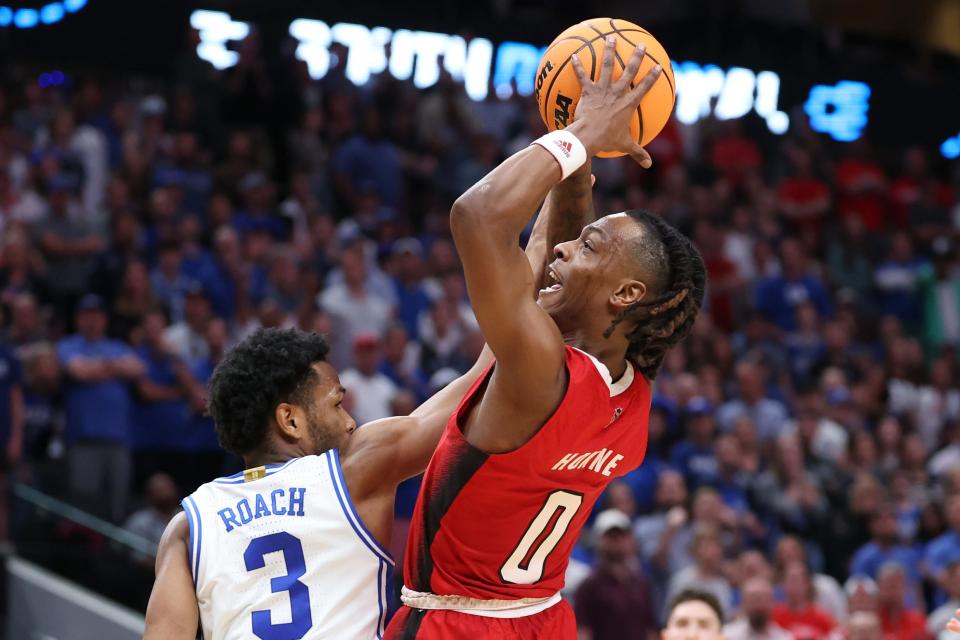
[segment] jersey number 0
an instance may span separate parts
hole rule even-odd
[[[538,582],[543,576],[546,559],[562,538],[583,501],[583,494],[558,489],[550,494],[541,509],[533,519],[517,545],[500,569],[500,576],[504,582],[516,584],[532,584]]]

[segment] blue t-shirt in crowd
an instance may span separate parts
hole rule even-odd
[[[671,453],[671,463],[683,474],[691,488],[712,484],[717,480],[718,466],[712,445],[700,446],[688,441],[682,441],[675,445]]]
[[[906,546],[898,545],[886,550],[882,549],[874,542],[870,542],[860,548],[855,554],[851,562],[850,572],[852,576],[868,576],[875,579],[880,568],[887,563],[895,563],[901,565],[910,581],[917,585],[920,578],[919,569],[921,560],[920,555],[916,550]]]
[[[960,533],[953,531],[948,531],[928,543],[924,555],[927,566],[932,575],[936,575],[947,568],[949,564],[956,560],[960,559]]]
[[[900,262],[889,260],[882,263],[877,267],[874,273],[875,283],[878,289],[879,309],[882,316],[891,315],[896,317],[908,326],[915,326],[922,318],[922,306],[919,302],[919,282],[922,270],[929,264],[924,260],[920,259],[915,259],[905,262]]]
[[[219,451],[220,448],[212,417],[201,413],[192,412],[188,420],[188,435],[186,441],[186,447],[193,451],[202,452]],[[190,367],[191,373],[196,381],[206,385],[211,378],[216,365],[210,358],[204,358],[191,363]]]
[[[233,319],[236,311],[237,286],[231,275],[219,263],[215,263],[203,283],[215,315],[229,321]],[[267,277],[263,269],[256,265],[250,265],[250,284],[248,294],[251,301],[256,307],[263,298],[267,283]]]
[[[405,328],[411,340],[418,340],[419,332],[418,319],[421,313],[429,310],[431,306],[431,300],[426,291],[425,287],[420,283],[408,287],[395,278],[394,283],[397,301],[397,316]]]
[[[175,451],[185,449],[184,440],[187,433],[188,407],[185,398],[181,397],[176,399],[153,401],[138,400],[135,404],[132,434],[132,443],[135,450],[162,451]],[[165,354],[158,354],[146,347],[141,347],[137,353],[146,366],[145,379],[155,384],[167,387],[178,385],[173,358]]]
[[[21,369],[19,361],[10,347],[0,343],[0,443],[6,443],[9,439],[11,428],[11,393],[14,388],[21,385]]]
[[[639,513],[647,513],[655,507],[656,487],[660,474],[667,470],[674,470],[671,465],[648,455],[640,466],[621,477],[620,481],[625,483],[631,488]]]
[[[232,220],[232,224],[234,228],[239,234],[244,235],[251,232],[261,232],[268,233],[275,241],[284,241],[288,239],[290,235],[290,230],[286,222],[281,218],[267,213],[254,215],[244,211],[240,211],[235,214]]]
[[[375,190],[384,205],[396,207],[400,205],[403,175],[399,157],[393,144],[385,139],[374,140],[362,135],[355,135],[344,142],[334,157],[334,168],[336,173],[346,175],[355,188],[362,188],[366,182]]]
[[[119,378],[96,382],[84,382],[69,380],[65,392],[66,415],[65,439],[68,443],[96,440],[108,441],[128,445],[131,439],[130,424],[132,404],[130,384]],[[120,341],[106,338],[90,342],[78,334],[61,340],[57,346],[57,355],[61,365],[65,367],[76,358],[91,358],[111,360],[133,354],[132,348]]]
[[[756,287],[756,307],[764,317],[786,331],[794,331],[796,327],[795,310],[797,306],[808,302],[814,305],[822,318],[832,314],[832,306],[828,293],[820,281],[809,275],[796,280],[788,280],[781,276],[765,278]]]

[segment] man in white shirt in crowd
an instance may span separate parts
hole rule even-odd
[[[739,618],[724,628],[724,636],[726,640],[792,640],[792,635],[783,629],[771,619],[771,615],[774,602],[773,587],[769,580],[762,578],[755,578],[746,582],[743,588],[742,614]]]
[[[353,348],[355,366],[343,372],[340,376],[341,382],[348,392],[345,402],[350,405],[350,412],[361,425],[392,415],[390,405],[398,391],[397,385],[385,375],[378,371],[380,356],[380,347],[378,337],[368,334],[361,334],[354,339]]]

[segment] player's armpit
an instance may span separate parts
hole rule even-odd
[[[467,391],[494,359],[490,348],[485,346],[480,356],[469,371],[446,386],[414,410],[411,415],[381,419],[362,426],[351,437],[342,455],[347,458],[355,456],[364,463],[359,467],[360,477],[350,480],[351,491],[357,491],[358,497],[379,489],[386,483],[397,484],[424,471],[450,417]]]
[[[197,635],[199,612],[188,556],[189,525],[184,514],[180,512],[168,525],[160,541],[156,563],[156,578],[147,609],[144,640],[194,640]]]
[[[498,378],[504,381],[503,392],[532,409],[534,423],[545,417],[562,395],[564,350],[562,337],[553,320],[536,304],[534,296],[537,279],[518,243],[519,233],[557,180],[559,172],[552,156],[540,147],[534,146],[515,154],[458,199],[451,211],[451,228],[465,272],[471,303],[481,328],[498,361]]]

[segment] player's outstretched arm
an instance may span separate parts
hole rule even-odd
[[[395,484],[424,471],[450,417],[468,390],[493,361],[493,352],[486,345],[471,369],[429,398],[408,416],[387,418],[364,425],[353,435],[344,455],[357,457],[362,463],[359,481],[367,477],[371,482],[351,482],[351,491],[360,496],[390,483]],[[563,240],[579,235],[582,225],[573,230],[570,223],[556,220],[558,212],[576,219],[593,218],[592,196],[582,197],[584,184],[588,192],[592,182],[588,162],[585,172],[578,172],[555,187],[541,209],[533,228],[524,253],[538,281],[543,279],[542,272],[552,254],[551,234],[570,234]],[[558,192],[562,198],[554,197]]]
[[[188,556],[189,525],[184,514],[180,512],[168,525],[160,541],[156,563],[156,578],[147,609],[144,640],[195,640],[198,628],[199,612]]]
[[[464,267],[472,305],[484,334],[497,359],[497,368],[480,410],[484,412],[489,402],[496,403],[498,418],[509,413],[511,420],[496,419],[478,420],[467,435],[471,442],[487,451],[509,451],[526,442],[547,419],[562,398],[566,386],[563,341],[555,322],[530,298],[536,281],[517,244],[517,237],[536,207],[562,175],[557,161],[550,152],[535,144],[507,159],[457,200],[451,212],[451,228]],[[631,89],[628,82],[635,77],[643,57],[642,49],[635,52],[621,78],[612,82],[614,39],[608,41],[597,83],[587,78],[577,57],[572,58],[584,91],[576,110],[576,121],[568,128],[586,148],[587,158],[603,150],[623,150],[645,167],[651,163],[648,155],[629,135],[629,121],[641,99],[659,75],[658,67]]]

